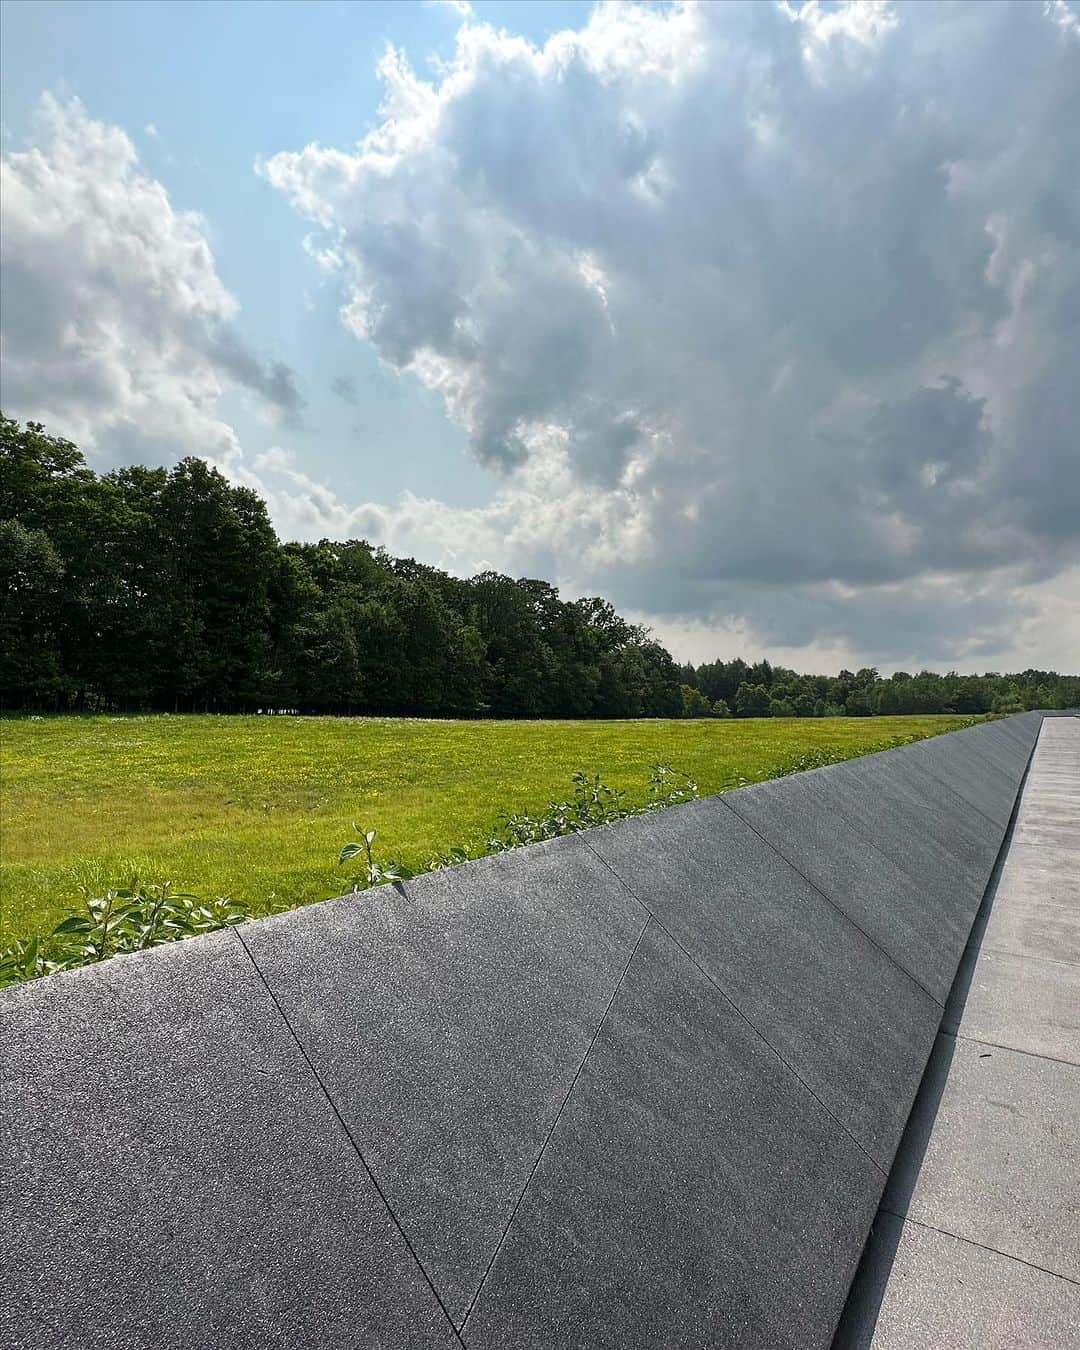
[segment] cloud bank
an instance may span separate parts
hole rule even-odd
[[[203,454],[266,495],[280,531],[289,536],[362,535],[464,573],[486,565],[555,579],[574,592],[605,592],[692,657],[766,650],[796,664],[1080,665],[1080,173],[1080,18],[1065,0],[1041,4],[600,6],[582,30],[558,33],[541,48],[482,24],[461,4],[456,56],[425,80],[394,50],[380,64],[387,93],[377,126],[352,147],[282,150],[259,169],[316,228],[309,247],[344,289],[343,322],[392,369],[412,372],[439,395],[498,485],[491,502],[468,509],[433,500],[419,481],[394,504],[346,501],[284,450],[241,445],[219,406],[229,391],[243,390],[274,424],[297,419],[303,405],[292,371],[255,353],[240,332],[237,302],[218,277],[204,218],[175,208],[122,129],[93,120],[79,102],[43,98],[34,148],[3,155],[2,368],[5,411],[45,421],[112,463]],[[326,390],[348,403],[358,398],[354,373],[326,371]]]
[[[248,390],[275,421],[294,419],[303,405],[291,369],[279,363],[264,363],[247,347],[236,326],[237,303],[218,277],[201,217],[174,209],[162,184],[139,172],[136,149],[122,129],[93,120],[78,100],[61,102],[46,93],[38,110],[36,146],[4,156],[0,168],[3,220],[0,265],[3,325],[1,348],[4,410],[43,422],[114,462],[138,459],[164,462],[192,453],[215,457],[239,452],[234,430],[217,415],[220,396],[233,387]]]
[[[764,643],[842,643],[877,658],[992,659],[1080,559],[1080,422],[1075,372],[1080,339],[1080,27],[1068,5],[809,5],[601,6],[582,30],[555,35],[543,48],[466,19],[452,60],[426,82],[393,50],[381,62],[387,93],[380,124],[353,147],[282,151],[260,169],[319,230],[318,256],[347,286],[344,322],[392,366],[418,374],[468,433],[472,454],[504,480],[493,504],[468,512],[409,496],[393,508],[362,506],[356,516],[388,542],[467,568],[483,560],[599,588],[667,625],[745,625]],[[350,515],[294,484],[296,509]],[[1080,658],[1080,617],[1072,610],[1065,623]]]

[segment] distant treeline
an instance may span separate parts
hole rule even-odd
[[[1018,674],[944,675],[924,671],[914,675],[901,671],[883,679],[874,668],[840,672],[837,677],[806,675],[763,661],[750,665],[737,659],[681,667],[685,716],[746,716],[803,717],[954,713],[1011,713],[1037,708],[1072,708],[1080,706],[1080,677],[1030,669]]]
[[[0,416],[0,702],[10,710],[233,711],[286,708],[309,712],[450,716],[546,717],[809,716],[1001,711],[1080,705],[1080,679],[1032,670],[1013,676],[902,675],[882,681],[873,669],[826,678],[739,660],[681,667],[642,627],[628,623],[601,597],[564,602],[549,583],[486,572],[466,580],[360,542],[280,543],[261,499],[194,457],[168,470],[132,466],[99,476],[70,442]]]

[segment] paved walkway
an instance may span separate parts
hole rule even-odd
[[[856,1350],[1014,1350],[1080,1347],[1080,718],[1045,719],[1010,836],[957,978],[925,1078],[897,1158],[836,1346]]]

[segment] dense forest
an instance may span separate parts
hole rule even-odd
[[[666,650],[599,598],[565,602],[543,581],[509,578],[488,571],[465,581],[409,559],[396,559],[364,542],[280,543],[258,495],[233,485],[200,459],[188,458],[171,469],[131,467],[98,476],[71,443],[5,417],[0,424],[0,698],[9,709],[237,711],[284,707],[310,712],[519,717],[668,717],[682,714],[678,668]]]
[[[897,674],[883,681],[872,668],[828,678],[740,660],[682,667],[642,627],[625,622],[603,598],[564,601],[548,583],[487,572],[465,580],[358,542],[280,543],[261,499],[194,457],[170,469],[131,467],[97,475],[73,443],[0,416],[0,700],[7,710],[295,711],[453,716],[542,717],[808,716],[997,711],[1080,705],[1080,679],[1032,670],[1016,675]]]
[[[1080,706],[1080,678],[1030,668],[1021,673],[972,675],[897,672],[883,679],[874,668],[840,672],[838,676],[802,675],[764,660],[752,665],[739,659],[680,667],[684,698],[684,716],[747,716],[802,717],[953,713],[1011,713],[1036,708],[1072,708]]]

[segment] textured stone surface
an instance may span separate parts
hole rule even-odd
[[[983,734],[994,739],[1025,759],[1029,756],[1037,740],[1042,723],[1041,714],[1031,717],[1027,715],[1015,716],[985,724]]]
[[[983,947],[978,953],[970,983],[961,1001],[949,1002],[943,1022],[944,1031],[1033,1054],[1080,1063],[1080,965],[989,951]],[[1074,922],[1080,921],[1080,915],[1074,915]]]
[[[1076,1202],[1076,1180],[1080,1157],[1080,1067],[941,1035],[934,1052],[898,1161],[882,1203],[885,1208],[1074,1280],[1080,1279],[1080,1209]]]
[[[845,780],[858,787],[865,809],[873,809],[878,820],[892,820],[898,826],[891,843],[919,847],[930,840],[967,875],[979,879],[989,876],[1005,833],[1005,823],[994,822],[929,770],[925,764],[900,750],[888,756],[873,756],[853,762]],[[920,855],[909,851],[905,858],[910,869],[917,866]],[[1021,780],[1018,772],[1014,785],[1014,796]]]
[[[587,840],[743,1014],[886,1170],[890,1164],[940,1020],[941,1008],[729,808],[721,797],[590,832]]]
[[[0,1341],[7,1347],[132,1350],[155,1347],[352,1347],[360,1345],[451,1346],[454,1333],[233,932],[35,982],[10,992],[0,1001],[5,1215],[0,1225],[3,1277]]]
[[[1063,849],[1074,851],[1080,850],[1080,819],[1074,820],[1068,819],[1056,820],[1031,818],[1024,820],[1018,820],[1014,837],[1018,844],[1032,844],[1044,849]]]
[[[902,755],[923,767],[1003,829],[1008,823],[1012,812],[1023,767],[1006,767],[988,746],[964,738],[971,733],[958,733],[956,743],[947,745],[939,743],[945,738],[934,738],[905,748]]]
[[[638,949],[463,1333],[469,1347],[510,1350],[514,1347],[664,1347],[716,1345],[799,1350],[828,1347],[881,1187],[881,1175],[675,945],[653,925]]]
[[[786,778],[748,788],[725,798],[731,808],[827,896],[900,967],[943,1005],[967,937],[974,909],[966,916],[942,914],[939,906],[928,902],[925,886],[892,861],[836,806],[828,781],[840,775],[824,770],[814,774]]]
[[[1063,860],[1061,852],[1014,845],[1010,852],[1010,860],[1020,853],[1033,856],[1041,865],[1022,869],[1006,867],[999,884],[997,899],[982,932],[981,942],[984,948],[1010,953],[1080,963],[1080,849]],[[1047,866],[1051,855],[1058,866]]]
[[[456,1321],[463,1317],[647,918],[643,909],[580,838],[567,838],[419,878],[402,889],[385,888],[246,928],[244,939],[372,1167],[374,1174]]]
[[[983,897],[1003,832],[955,798],[931,776],[913,786],[910,781],[920,776],[910,762],[898,756],[894,761],[871,758],[851,763],[843,774],[817,775],[817,789],[837,816],[844,819],[907,876],[919,889],[923,906],[948,920],[953,941],[946,953],[954,965]]]
[[[996,746],[1000,752],[1010,755],[1013,768],[1023,768],[1029,758],[1037,740],[1042,721],[1038,719],[1022,727],[1017,724],[1017,719],[1007,719],[983,724],[974,729],[980,743]]]
[[[1080,1288],[1062,1278],[946,1234],[884,1214],[876,1220],[872,1258],[863,1269],[858,1298],[848,1307],[833,1350],[988,1350],[1073,1350],[1080,1345]]]

